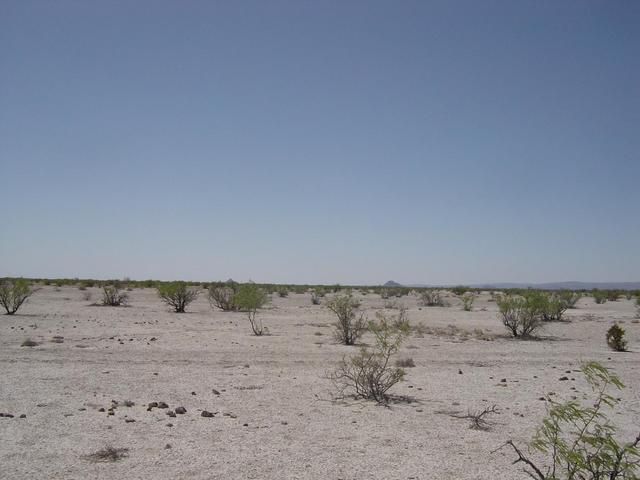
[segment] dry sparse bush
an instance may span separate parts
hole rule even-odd
[[[336,370],[327,375],[332,380],[338,391],[340,396],[344,396],[347,392],[352,393],[355,397],[373,400],[381,404],[387,403],[388,398],[387,391],[403,380],[406,371],[399,367],[392,367],[390,363],[391,357],[397,353],[401,344],[408,333],[408,329],[397,329],[392,324],[383,314],[377,313],[378,322],[369,322],[369,330],[376,337],[376,346],[373,351],[363,346],[358,354],[347,359],[343,358]]]
[[[484,409],[473,412],[469,411],[466,415],[462,415],[454,413],[450,415],[455,418],[468,419],[470,420],[470,428],[475,430],[488,431],[491,427],[491,423],[485,418],[489,415],[499,413],[496,405],[492,405],[494,406],[484,408]]]
[[[117,448],[110,446],[105,447],[105,448],[93,453],[86,456],[87,459],[92,461],[99,462],[115,462],[120,460],[128,456],[129,448]]]
[[[401,358],[403,359],[398,359],[395,364],[397,367],[404,368],[412,368],[416,366],[414,360],[411,358]]]
[[[437,306],[441,306],[441,307],[446,305],[443,298],[440,290],[434,289],[425,289],[420,291],[419,292],[419,299],[418,301],[420,305],[430,307]]]
[[[197,298],[199,291],[194,288],[188,287],[186,282],[177,282],[164,283],[157,286],[157,291],[159,296],[163,302],[174,309],[176,313],[184,313],[186,306],[192,302]]]
[[[539,480],[636,480],[640,469],[640,433],[635,439],[625,443],[618,443],[616,428],[609,419],[608,410],[612,415],[619,399],[607,393],[612,388],[621,389],[625,386],[614,373],[596,362],[590,362],[582,365],[582,371],[593,390],[596,398],[585,407],[576,400],[559,403],[548,397],[546,416],[529,445],[538,455],[533,459],[512,441],[507,442],[501,447],[510,446],[518,456],[513,464],[521,463],[525,465],[524,470],[530,477]],[[535,462],[541,455],[546,456],[545,466]]]
[[[278,287],[277,293],[280,298],[284,298],[288,296],[289,292],[287,288],[285,287],[280,287],[279,289]]]
[[[212,285],[209,287],[208,294],[209,302],[212,308],[218,308],[224,311],[231,311],[238,310],[234,300],[239,287],[238,283],[233,281],[229,281],[222,285]]]
[[[18,279],[16,280],[4,280],[0,285],[0,304],[5,308],[7,316],[15,314],[25,301],[32,295],[33,291],[26,280],[22,279]]]
[[[609,347],[613,350],[621,352],[627,351],[627,342],[625,338],[625,330],[618,323],[614,323],[608,330],[606,334],[606,340]]]
[[[311,303],[314,305],[319,305],[321,302],[321,298],[318,292],[314,291],[312,291],[311,294]]]
[[[116,284],[112,286],[107,286],[103,287],[102,300],[102,304],[106,306],[122,306],[127,304],[128,300],[128,295],[126,292],[122,292]]]
[[[337,340],[346,345],[354,345],[364,332],[367,324],[363,313],[357,312],[360,306],[359,302],[349,295],[337,295],[326,303],[327,307],[339,317],[335,324],[335,335]]]

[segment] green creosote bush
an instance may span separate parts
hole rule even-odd
[[[278,287],[277,293],[280,298],[284,298],[288,297],[289,293],[289,290],[285,287],[280,287],[279,289]]]
[[[229,280],[222,284],[213,284],[209,286],[208,294],[209,302],[212,308],[218,308],[224,311],[233,311],[237,310],[237,306],[235,302],[235,297],[239,288],[239,283]]]
[[[408,327],[398,328],[382,313],[377,312],[377,322],[369,322],[368,329],[375,337],[376,343],[374,350],[363,346],[359,353],[349,358],[343,358],[335,370],[327,375],[334,384],[340,397],[350,393],[356,397],[375,401],[381,404],[385,404],[389,401],[388,390],[405,378],[405,369],[391,365],[391,359],[398,351],[403,341],[409,333]]]
[[[188,286],[185,282],[178,281],[176,282],[162,283],[157,286],[157,292],[162,301],[174,309],[175,313],[184,313],[187,305],[194,301],[197,297],[199,293],[199,290]]]
[[[466,311],[472,311],[472,306],[474,302],[475,298],[475,294],[472,292],[465,292],[461,297],[461,298],[463,305],[463,310]]]
[[[24,303],[34,292],[27,281],[23,279],[17,279],[15,280],[5,280],[0,283],[0,304],[6,311],[7,316],[15,314]]]
[[[542,319],[536,306],[524,298],[508,295],[498,297],[497,303],[502,322],[505,327],[511,334],[515,338],[524,338],[532,336],[542,325]]]
[[[334,312],[338,318],[337,322],[334,324],[335,328],[335,336],[338,341],[346,345],[354,345],[364,332],[367,324],[364,314],[359,312],[360,303],[350,295],[337,295],[326,303],[327,308]]]
[[[128,293],[120,291],[118,284],[112,286],[107,286],[103,287],[102,298],[102,304],[106,306],[122,306],[127,304],[128,300]]]
[[[608,330],[606,334],[606,340],[608,345],[611,349],[616,351],[623,352],[627,351],[627,342],[625,338],[625,330],[618,323],[614,323]]]
[[[561,290],[556,293],[557,298],[561,300],[565,304],[568,309],[575,309],[577,303],[583,295],[581,293],[568,290]]]
[[[257,316],[257,311],[268,303],[269,299],[268,295],[264,290],[254,283],[241,284],[235,296],[235,303],[239,309],[247,314],[253,332],[257,337],[269,330],[263,326],[262,319]]]
[[[513,463],[523,463],[525,472],[532,478],[542,480],[629,480],[637,479],[640,468],[640,433],[635,439],[621,444],[617,439],[616,428],[609,419],[615,412],[619,399],[609,393],[610,388],[621,389],[625,387],[616,374],[596,362],[590,362],[582,365],[581,369],[596,398],[586,406],[575,400],[557,402],[548,397],[547,413],[531,442],[527,454],[511,440],[502,446],[511,446],[518,457]],[[536,463],[540,456],[546,457],[544,464]],[[537,453],[535,459],[530,458],[531,449]]]

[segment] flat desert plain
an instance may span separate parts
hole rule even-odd
[[[335,399],[332,385],[325,376],[343,356],[357,353],[357,348],[336,344],[332,336],[333,314],[323,305],[312,305],[308,294],[291,294],[285,298],[275,297],[260,314],[270,334],[254,337],[244,314],[211,309],[204,290],[184,315],[172,313],[153,290],[132,290],[128,307],[90,306],[100,298],[100,290],[47,286],[36,292],[15,316],[0,316],[0,412],[15,416],[0,418],[0,478],[8,479],[527,479],[508,448],[491,453],[509,438],[524,448],[545,414],[546,395],[559,399],[590,398],[590,389],[578,371],[581,361],[596,360],[616,371],[628,387],[619,393],[622,403],[612,418],[625,440],[640,432],[640,330],[633,302],[625,299],[598,305],[588,296],[566,313],[567,323],[547,323],[538,340],[508,339],[488,293],[480,294],[470,313],[462,310],[459,300],[450,294],[448,307],[419,307],[415,295],[396,300],[407,307],[411,324],[424,324],[427,333],[409,336],[397,357],[414,359],[415,365],[392,391],[406,400],[382,406],[363,400]],[[619,354],[608,349],[604,339],[606,330],[616,320],[626,329],[631,352]],[[468,420],[454,417],[495,405],[499,413],[489,416],[490,431],[470,430]],[[385,300],[374,294],[358,295],[369,319],[385,309]],[[99,461],[89,455],[108,446],[128,449],[125,457],[115,462]],[[21,347],[26,337],[41,343],[38,347]],[[171,417],[165,412],[182,406],[187,412]],[[148,409],[150,402],[165,402],[169,407]],[[363,343],[373,343],[371,336],[364,336]],[[117,401],[113,416],[107,411]],[[202,410],[215,414],[203,418]]]

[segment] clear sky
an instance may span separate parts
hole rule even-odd
[[[58,1],[0,0],[0,175],[1,181],[0,276],[111,277],[210,280],[230,278],[266,282],[382,283],[390,279],[405,283],[468,283],[498,281],[640,281],[640,2],[636,1],[225,1]]]

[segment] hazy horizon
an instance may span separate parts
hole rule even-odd
[[[640,281],[640,157],[640,2],[437,1],[433,2],[151,2],[5,1],[0,6],[0,197],[4,207],[0,241],[0,276],[215,280],[233,279],[272,283],[381,284],[389,280],[405,284],[539,283],[569,281],[600,282]]]

